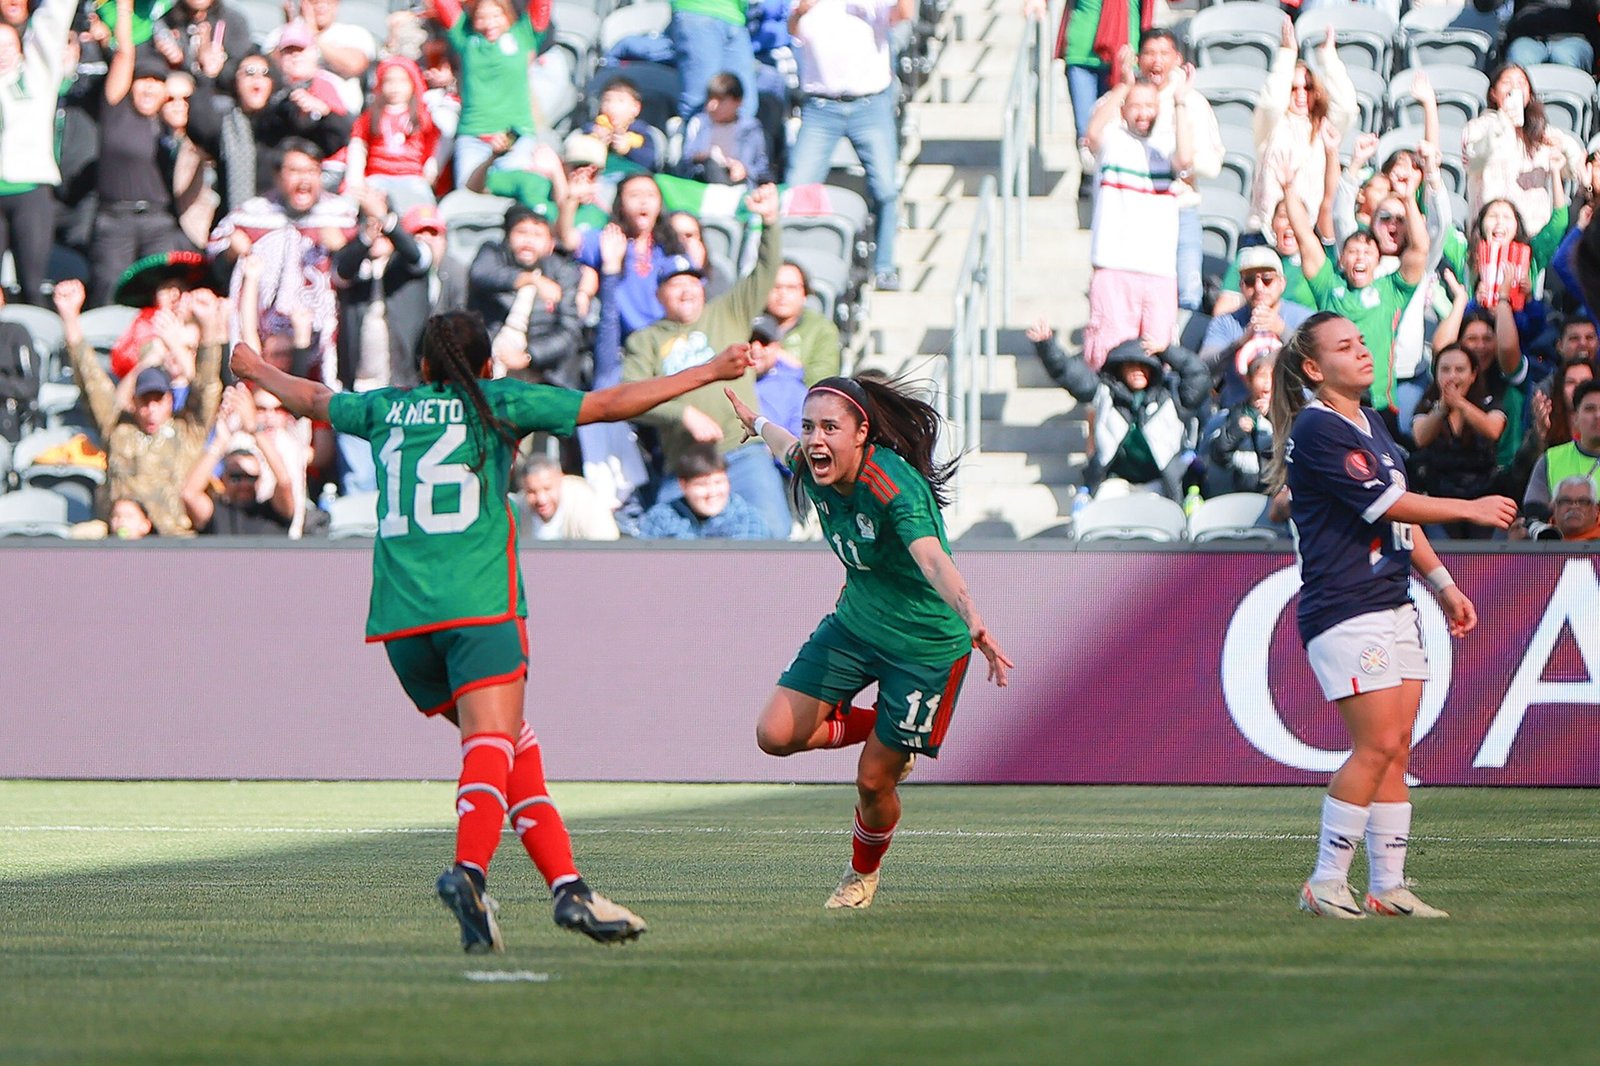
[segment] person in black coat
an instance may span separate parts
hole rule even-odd
[[[507,210],[505,222],[506,237],[503,242],[488,242],[480,248],[469,272],[468,307],[481,313],[493,333],[522,330],[526,344],[512,346],[496,343],[496,357],[513,377],[580,390],[588,386],[589,360],[582,344],[582,319],[576,307],[581,268],[559,251],[549,215],[517,203]]]
[[[346,390],[362,391],[383,386],[410,387],[420,383],[418,351],[424,325],[433,309],[429,285],[431,250],[421,244],[389,207],[385,193],[369,185],[360,193],[361,218],[356,237],[333,256],[334,283],[339,299],[339,328],[337,342],[337,379]],[[380,303],[387,340],[387,358],[365,350],[365,345],[374,343],[368,321]]]

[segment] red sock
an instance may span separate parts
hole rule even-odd
[[[828,730],[827,740],[823,746],[827,748],[840,748],[862,743],[873,733],[878,712],[876,705],[869,708],[861,707],[839,708],[824,722]]]
[[[883,829],[869,829],[863,824],[859,810],[855,812],[852,846],[852,868],[859,874],[870,874],[879,868],[883,856],[889,848],[895,827],[894,823]]]
[[[473,867],[485,874],[499,841],[506,814],[506,787],[513,756],[512,738],[505,733],[483,732],[462,739],[462,769],[458,784],[457,801],[458,823],[455,862]]]
[[[511,824],[533,862],[549,885],[554,889],[556,882],[574,880],[579,877],[573,858],[569,834],[557,809],[547,793],[541,754],[536,735],[525,722],[515,747],[515,758],[511,769],[508,788]]]

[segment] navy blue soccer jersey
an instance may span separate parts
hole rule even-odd
[[[1382,520],[1382,515],[1406,492],[1405,457],[1374,410],[1361,407],[1365,428],[1315,400],[1296,416],[1288,439],[1287,476],[1296,549],[1303,581],[1297,615],[1301,640],[1307,642],[1346,619],[1408,603],[1412,525]]]

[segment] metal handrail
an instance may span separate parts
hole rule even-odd
[[[978,357],[981,352],[987,359],[991,380],[997,333],[996,270],[1004,270],[1004,262],[998,262],[996,220],[998,197],[996,178],[986,174],[980,186],[976,216],[961,263],[954,295],[953,323],[946,374],[946,417],[957,431],[955,443],[957,454],[975,454],[981,451],[981,388],[978,376]]]

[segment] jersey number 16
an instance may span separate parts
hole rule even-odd
[[[465,462],[448,463],[443,461],[466,442],[466,427],[451,424],[417,461],[413,495],[408,509],[403,501],[402,456],[404,429],[393,427],[379,454],[386,477],[385,510],[379,524],[379,536],[386,538],[408,535],[412,517],[421,531],[428,534],[460,533],[471,526],[479,517],[481,489],[478,477]],[[452,485],[459,489],[457,510],[446,512],[435,511],[435,489]]]

